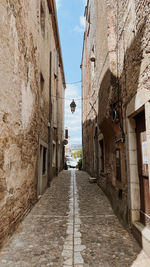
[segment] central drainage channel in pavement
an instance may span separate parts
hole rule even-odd
[[[79,266],[77,265],[83,266],[84,262],[81,252],[86,248],[81,242],[81,236],[80,227],[81,223],[79,210],[78,199],[78,194],[76,182],[76,177],[75,170],[71,170],[71,179],[69,197],[69,211],[67,223],[67,236],[65,241],[63,250],[62,255],[64,259],[63,267],[70,267]]]

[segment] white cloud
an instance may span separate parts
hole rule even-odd
[[[87,0],[83,0],[83,4],[86,5],[87,4]]]
[[[86,21],[84,16],[82,16],[84,15],[80,16],[80,23],[81,27],[85,28],[85,23]]]
[[[61,0],[56,0],[56,7],[58,10],[61,5]]]
[[[74,31],[81,33],[83,33],[85,29],[85,23],[86,21],[84,16],[82,14],[79,19],[79,25],[76,25],[74,29]]]
[[[66,99],[71,97],[72,99],[73,97],[76,98],[78,97],[78,87],[76,85],[72,84],[68,84],[66,88],[66,92],[65,90],[66,95]]]
[[[84,32],[83,28],[79,27],[81,26],[76,26],[74,29],[75,32],[82,33]]]

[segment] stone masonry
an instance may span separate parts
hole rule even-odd
[[[47,0],[33,1],[27,0],[23,1],[17,0],[0,0],[0,78],[1,82],[0,91],[1,95],[0,108],[0,215],[0,245],[15,228],[17,224],[36,201],[38,196],[42,194],[56,171],[56,164],[52,167],[53,147],[53,142],[56,137],[56,149],[59,145],[59,150],[60,156],[58,170],[60,171],[63,166],[63,145],[64,135],[63,100],[59,105],[59,109],[54,108],[54,101],[56,98],[56,94],[63,98],[65,83],[59,38],[55,5],[55,1]],[[56,124],[57,134],[55,134],[54,125],[54,121],[52,114],[59,116],[61,123]],[[52,54],[51,67],[50,69],[50,50]],[[57,54],[57,67],[54,63]]]
[[[146,139],[146,149],[147,157],[145,165],[148,170],[148,186],[150,183],[150,133],[149,129],[150,121],[150,83],[149,79],[150,65],[149,55],[150,51],[149,25],[150,21],[150,3],[146,0],[141,1],[129,0],[107,0],[98,1],[89,0],[85,9],[86,25],[84,40],[82,63],[83,106],[83,168],[92,176],[97,178],[99,184],[111,201],[114,211],[126,226],[133,226],[136,222],[141,223],[140,219],[141,215],[141,201],[142,197],[139,179],[139,167],[143,159],[138,163],[137,154],[138,156],[136,133],[135,116],[141,112],[145,113]],[[146,247],[149,255],[150,249],[150,231],[148,231],[148,239]],[[145,221],[149,221],[150,217],[149,212],[144,212],[146,217]],[[149,202],[150,196],[148,188],[147,199],[145,195],[145,201]],[[149,228],[149,222],[145,225]],[[146,241],[142,241],[143,246]],[[142,229],[140,233],[142,236]]]
[[[61,267],[133,267],[146,267],[150,266],[150,261],[146,255],[141,249],[131,234],[126,231],[115,216],[108,200],[97,184],[89,184],[89,174],[84,172],[72,171],[63,171],[57,178],[53,180],[51,186],[42,197],[25,219],[19,226],[15,234],[12,236],[7,245],[4,246],[0,253],[0,267],[44,267],[48,266]]]

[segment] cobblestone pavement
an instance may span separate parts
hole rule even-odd
[[[108,200],[99,187],[95,184],[88,183],[88,176],[85,172],[63,171],[58,177],[54,179],[50,188],[46,192],[27,216],[19,227],[15,234],[11,238],[6,246],[0,251],[0,267],[44,267],[48,266],[59,267],[145,267],[150,267],[150,260],[138,245],[134,239],[122,226],[113,212]]]

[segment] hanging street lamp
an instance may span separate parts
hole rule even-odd
[[[73,99],[70,105],[71,111],[73,114],[75,112],[76,104],[74,100]]]

